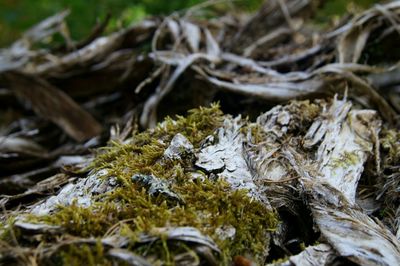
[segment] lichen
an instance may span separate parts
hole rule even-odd
[[[224,117],[217,104],[208,108],[201,108],[190,111],[187,117],[168,118],[154,129],[139,133],[135,133],[127,143],[112,142],[106,147],[99,150],[91,168],[95,170],[107,169],[107,176],[100,178],[115,177],[119,184],[115,189],[97,196],[89,208],[75,203],[67,206],[59,206],[57,211],[49,215],[40,216],[30,215],[25,218],[30,221],[62,226],[68,234],[78,237],[102,237],[114,234],[127,237],[130,241],[129,249],[137,254],[146,257],[157,265],[161,261],[166,265],[174,265],[173,257],[181,252],[188,251],[190,248],[181,243],[179,248],[164,240],[147,245],[136,245],[141,234],[146,233],[151,235],[156,228],[187,226],[196,228],[213,239],[222,252],[219,258],[221,265],[228,265],[235,255],[251,254],[259,263],[263,263],[269,243],[268,233],[276,228],[278,222],[276,213],[260,202],[249,197],[247,190],[241,189],[235,190],[223,179],[208,179],[206,174],[194,168],[194,161],[190,158],[165,159],[163,155],[174,136],[179,133],[186,137],[195,149],[199,149],[206,136],[215,135],[216,129],[221,126]],[[72,247],[62,251],[61,257],[64,264],[73,264],[81,260],[73,258],[85,257],[89,265],[98,264],[107,265],[109,261],[99,259],[101,252],[93,247],[84,246],[78,249]],[[162,193],[151,193],[147,191],[149,187],[133,181],[132,177],[138,174],[152,176],[151,180],[163,180],[180,201],[169,201]],[[235,233],[230,237],[223,237],[217,232],[233,226]],[[205,178],[194,178],[194,176],[202,176]]]
[[[330,167],[333,168],[344,168],[357,164],[360,158],[359,157],[355,151],[351,152],[345,151],[337,158],[332,158],[331,162],[329,164]]]

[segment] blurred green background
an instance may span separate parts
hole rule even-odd
[[[73,39],[85,38],[95,24],[97,20],[105,17],[107,13],[111,14],[112,18],[109,24],[109,30],[140,20],[149,15],[158,15],[169,14],[174,11],[184,9],[199,3],[204,2],[204,0],[0,0],[0,46],[8,45],[19,37],[21,33],[34,24],[55,13],[68,8],[72,11],[67,20]],[[249,10],[257,8],[264,0],[241,0],[235,1],[236,7],[244,8]]]
[[[0,0],[0,47],[8,45],[19,37],[21,33],[36,23],[55,13],[68,8],[72,11],[67,21],[73,39],[78,40],[87,36],[97,20],[105,17],[107,13],[111,14],[112,18],[108,28],[109,31],[119,27],[125,26],[129,23],[140,20],[149,15],[157,15],[168,14],[174,11],[183,9],[199,3],[204,2],[204,0]],[[353,1],[343,0],[329,0],[325,1],[319,0],[322,4],[322,8],[317,17],[323,23],[335,16],[342,14],[347,9],[357,7],[364,8],[378,1],[374,0],[357,0]],[[264,0],[237,0],[231,2],[235,3],[227,6],[249,11],[256,9]]]

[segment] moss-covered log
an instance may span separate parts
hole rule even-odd
[[[356,110],[349,101],[334,99],[327,101],[295,101],[285,106],[277,106],[252,122],[245,118],[223,115],[218,105],[192,110],[186,117],[168,118],[156,127],[123,140],[111,142],[107,147],[98,150],[92,162],[85,170],[89,173],[68,184],[55,195],[11,216],[9,223],[3,223],[2,236],[4,242],[16,241],[27,249],[15,254],[17,247],[3,247],[3,259],[22,259],[18,255],[29,257],[36,253],[41,255],[37,259],[43,263],[81,263],[109,265],[114,261],[138,259],[140,265],[195,265],[199,264],[227,265],[242,258],[262,265],[277,259],[276,250],[294,249],[287,242],[305,232],[291,232],[294,220],[286,216],[288,208],[297,219],[305,219],[304,208],[311,211],[316,228],[316,233],[310,224],[302,229],[315,235],[304,238],[298,247],[324,242],[324,246],[315,246],[305,250],[313,253],[315,257],[304,254],[288,259],[301,266],[301,260],[321,261],[325,264],[342,256],[349,260],[362,264],[392,264],[398,262],[400,251],[397,240],[390,231],[367,216],[355,203],[358,183],[368,158],[376,162],[375,154],[380,123],[373,110]],[[305,205],[297,200],[302,197]]]

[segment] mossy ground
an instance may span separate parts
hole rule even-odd
[[[88,238],[93,237],[100,238],[117,234],[130,238],[130,250],[149,259],[152,263],[160,265],[173,265],[175,255],[191,249],[183,243],[178,245],[163,241],[143,246],[136,244],[141,233],[154,234],[157,228],[167,227],[190,226],[199,229],[202,233],[211,237],[223,252],[218,258],[221,264],[228,264],[235,255],[250,255],[261,263],[265,256],[264,252],[269,243],[268,232],[275,229],[278,221],[276,214],[259,202],[250,198],[245,190],[233,190],[223,179],[209,180],[206,174],[194,168],[194,158],[190,157],[172,160],[166,160],[163,155],[173,137],[178,133],[184,135],[197,149],[206,137],[213,134],[218,127],[222,125],[224,117],[217,104],[208,108],[201,108],[190,111],[187,117],[168,118],[154,129],[139,133],[135,133],[129,142],[125,143],[114,142],[99,151],[92,166],[92,170],[108,169],[108,177],[116,177],[120,186],[110,192],[96,196],[95,202],[88,208],[73,204],[69,206],[60,207],[55,213],[45,216],[29,216],[30,221],[61,225],[69,236]],[[83,264],[92,265],[108,265],[112,263],[103,256],[104,250],[98,246],[81,245],[77,247],[70,247],[57,254],[56,259],[63,265]],[[131,181],[131,177],[136,174],[153,175],[168,182],[171,189],[182,198],[184,203],[171,202],[161,195],[151,197],[144,187]],[[218,232],[227,227],[235,228],[236,232],[232,238],[221,237]],[[194,179],[193,172],[203,177]]]

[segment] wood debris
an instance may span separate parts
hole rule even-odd
[[[376,5],[360,13],[345,17],[333,27],[316,27],[313,19],[319,5],[310,0],[274,0],[265,2],[255,14],[218,13],[211,3],[168,16],[149,18],[113,33],[104,33],[108,19],[98,25],[87,39],[75,43],[67,33],[65,19],[70,11],[60,12],[34,26],[9,47],[0,50],[0,202],[3,210],[0,219],[0,264],[33,265],[88,263],[102,265],[268,265],[400,265],[400,135],[398,119],[400,110],[398,68],[400,54],[394,50],[387,56],[382,51],[397,44],[399,36],[400,1]],[[47,42],[56,33],[64,37],[63,43]],[[205,10],[211,19],[203,19]]]

